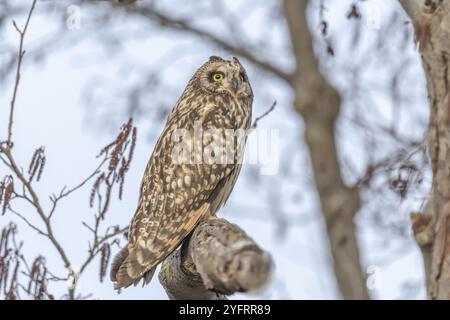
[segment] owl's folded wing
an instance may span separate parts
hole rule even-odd
[[[193,125],[192,114],[189,119],[182,117],[170,120],[156,146],[146,170],[142,184],[139,206],[131,224],[129,244],[122,254],[118,256],[113,266],[112,278],[118,288],[129,286],[144,277],[145,282],[149,282],[156,266],[170,254],[194,228],[200,220],[212,214],[226,201],[232,189],[240,167],[234,160],[229,163],[195,163],[195,157],[186,162],[174,161],[173,157],[179,150],[173,153],[180,141],[172,138],[173,132],[178,128],[188,128],[192,133]],[[196,138],[192,134],[188,141],[193,147]],[[211,143],[201,140],[202,149]],[[205,127],[211,127],[211,120],[206,120]]]

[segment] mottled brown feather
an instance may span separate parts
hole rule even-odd
[[[245,71],[237,60],[228,61],[218,57],[211,57],[209,61],[197,70],[169,116],[165,127],[157,142],[146,168],[141,186],[139,204],[130,227],[129,243],[114,260],[110,279],[116,282],[116,287],[120,288],[135,284],[143,277],[146,284],[150,281],[156,266],[178,247],[200,221],[214,214],[228,199],[241,169],[240,154],[236,154],[233,163],[217,164],[196,163],[195,161],[180,164],[174,162],[172,155],[179,142],[172,137],[176,129],[184,129],[191,134],[191,139],[183,140],[193,148],[198,141],[203,149],[209,144],[204,138],[199,140],[193,135],[199,122],[203,130],[214,129],[248,129],[250,125],[253,94],[249,83],[241,79],[246,78]],[[226,72],[239,82],[239,91],[230,92],[225,84],[210,83],[210,72],[216,69]]]

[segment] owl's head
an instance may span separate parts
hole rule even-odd
[[[226,60],[216,56],[212,56],[196,73],[194,77],[197,83],[197,85],[200,89],[210,93],[228,94],[239,99],[246,98],[252,98],[253,94],[246,71],[237,58],[235,57],[231,60]]]

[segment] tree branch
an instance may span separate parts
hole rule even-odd
[[[66,268],[68,268],[71,264],[64,250],[57,239],[55,237],[53,233],[52,227],[44,212],[44,211],[39,202],[39,198],[31,185],[31,182],[26,179],[16,163],[12,153],[12,133],[15,104],[20,81],[21,68],[24,54],[23,46],[25,37],[33,11],[35,7],[37,0],[33,0],[23,29],[21,31],[15,22],[12,23],[20,36],[18,56],[17,61],[16,76],[12,99],[11,101],[8,128],[8,135],[5,148],[0,145],[0,151],[4,154],[8,161],[8,165],[17,177],[22,183],[24,187],[29,193],[31,197],[31,202],[35,208],[38,214],[44,223],[46,228],[45,236],[48,237],[64,262]],[[44,234],[41,230],[40,234]]]
[[[259,121],[271,113],[275,108],[277,103],[275,99],[270,108],[261,115],[255,118],[255,119],[252,124],[250,128],[250,130],[252,130],[256,129]]]
[[[108,234],[108,233],[104,236],[99,239],[97,237],[97,241],[95,245],[89,252],[88,256],[82,264],[80,268],[80,269],[79,273],[82,274],[83,272],[97,255],[99,253],[100,247],[101,245],[110,239],[115,237],[126,232],[129,228],[129,226],[127,226],[122,228],[118,228],[114,231]],[[95,230],[90,230],[93,231],[95,235],[97,234]]]
[[[81,188],[88,182],[93,179],[96,175],[100,173],[100,170],[105,163],[109,159],[105,156],[104,158],[93,172],[89,174],[89,176],[75,186],[69,189],[68,190],[66,186],[64,186],[58,195],[53,194],[50,198],[52,205],[51,209],[48,215],[48,219],[51,219],[56,209],[58,202],[62,199],[69,196],[71,194]]]
[[[8,127],[7,142],[7,148],[11,148],[12,131],[14,114],[15,104],[19,85],[20,79],[20,74],[22,63],[23,57],[25,53],[23,49],[24,41],[27,29],[33,12],[36,4],[37,0],[33,0],[23,29],[21,31],[18,27],[15,21],[13,21],[13,24],[20,36],[19,48],[17,62],[15,83],[12,97],[10,105],[10,110]]]
[[[399,0],[399,2],[410,18],[414,20],[420,13],[421,9],[421,1],[423,4],[424,0]]]
[[[32,183],[33,176],[37,173],[38,181],[45,161],[43,157],[43,148],[39,148],[33,156],[30,166],[28,178],[17,162],[13,154],[13,142],[12,137],[15,105],[20,81],[21,70],[24,54],[24,41],[31,17],[37,1],[33,0],[24,26],[22,30],[13,22],[14,27],[20,35],[19,49],[18,53],[16,75],[10,108],[7,137],[7,141],[0,141],[0,159],[12,173],[22,183],[22,194],[18,194],[13,188],[12,192],[15,197],[29,202],[35,209],[39,218],[45,226],[41,228],[37,227],[28,217],[13,209],[9,202],[9,196],[5,201],[4,206],[6,207],[32,229],[49,240],[58,253],[68,272],[68,279],[73,277],[74,285],[68,288],[68,299],[75,299],[75,284],[79,276],[103,248],[109,249],[109,240],[124,232],[126,228],[115,228],[110,232],[108,227],[104,236],[99,235],[100,221],[104,219],[110,199],[112,183],[116,183],[120,185],[119,199],[121,194],[125,176],[132,158],[136,137],[136,128],[132,126],[131,118],[122,128],[121,132],[115,140],[101,151],[100,155],[105,155],[95,171],[77,185],[70,189],[64,187],[58,195],[53,195],[50,199],[53,204],[48,214],[43,209],[40,198],[36,192]],[[105,177],[107,186],[105,203],[96,219],[94,234],[94,243],[82,265],[81,269],[76,275],[71,262],[62,244],[55,236],[51,219],[58,202],[84,186],[97,175]],[[104,181],[97,178],[95,192],[100,196],[100,184]],[[103,172],[99,175],[101,167],[109,160],[108,173]]]
[[[114,7],[132,14],[138,15],[149,19],[157,23],[162,27],[168,28],[179,31],[185,31],[202,38],[213,44],[242,57],[261,69],[266,71],[284,80],[289,83],[291,82],[291,75],[270,63],[259,58],[252,52],[240,45],[236,45],[210,32],[197,27],[185,20],[174,18],[158,10],[151,5],[147,6],[131,5],[126,5],[110,0],[106,0]],[[81,0],[81,2],[85,2],[94,3],[99,1],[97,0]]]
[[[270,278],[273,265],[270,255],[264,251],[239,227],[223,219],[215,218],[202,223],[195,229],[191,237],[184,242],[181,248],[170,255],[162,264],[159,279],[170,299],[208,299],[212,300],[225,299],[227,295],[237,292],[245,292],[259,289],[265,285]]]
[[[450,169],[450,31],[450,2],[431,0],[423,1],[415,0],[410,3],[400,0],[406,12],[413,21],[416,35],[427,81],[427,87],[430,111],[430,123],[427,141],[429,154],[431,159],[433,177],[432,190],[426,208],[422,214],[413,214],[412,218],[414,235],[423,255],[428,289],[428,297],[432,299],[450,299]]]
[[[296,111],[303,116],[305,127],[305,137],[309,150],[317,189],[328,232],[335,273],[342,295],[344,299],[365,299],[369,298],[359,258],[355,227],[353,218],[359,209],[360,203],[359,194],[357,189],[347,187],[342,180],[340,166],[337,153],[335,133],[335,123],[340,110],[341,98],[337,90],[329,84],[320,72],[320,68],[313,49],[313,38],[309,30],[307,19],[307,11],[308,1],[284,0],[284,8],[296,62],[296,70],[294,78],[295,99],[294,103]]]

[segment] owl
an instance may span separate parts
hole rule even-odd
[[[247,137],[241,133],[247,131],[251,125],[253,93],[246,71],[237,58],[226,60],[213,55],[193,75],[183,93],[169,115],[164,129],[156,144],[145,170],[141,185],[139,202],[129,230],[129,242],[114,259],[111,270],[111,279],[117,288],[123,288],[138,283],[142,278],[145,285],[150,281],[157,265],[173,252],[200,222],[215,217],[217,211],[227,200],[234,186],[242,165],[242,152]]]

